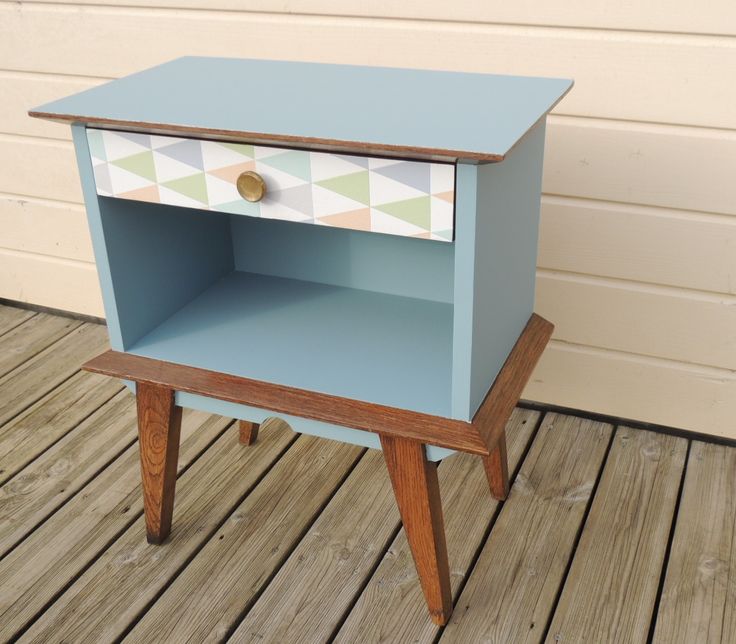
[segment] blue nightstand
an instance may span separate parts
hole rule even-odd
[[[569,80],[286,62],[185,57],[35,109],[31,116],[71,122],[112,347],[84,368],[127,380],[137,396],[148,541],[159,543],[170,533],[182,406],[240,418],[242,443],[254,443],[259,423],[273,414],[284,418],[297,431],[382,449],[432,618],[445,624],[453,608],[435,463],[459,449],[483,457],[493,495],[503,499],[508,491],[504,426],[553,328],[533,311],[545,116],[573,85]]]

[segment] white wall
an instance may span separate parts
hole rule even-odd
[[[142,0],[126,0],[124,8],[109,0],[73,2],[0,2],[0,296],[95,315],[103,315],[68,128],[26,117],[27,108],[183,54],[288,59],[574,77],[577,85],[549,119],[539,264],[537,311],[557,324],[556,334],[525,394],[526,398],[736,438],[736,3],[731,0],[607,0],[528,0],[382,1],[272,0],[158,0],[153,10]]]

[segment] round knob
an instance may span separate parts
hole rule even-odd
[[[239,194],[245,199],[250,202],[258,202],[266,195],[266,185],[264,180],[258,173],[251,171],[246,171],[239,175],[236,184]]]

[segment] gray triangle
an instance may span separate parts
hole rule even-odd
[[[204,170],[204,166],[203,161],[200,142],[195,140],[182,140],[170,145],[156,149],[158,152],[178,161],[189,165],[200,170]]]
[[[349,155],[335,155],[339,158],[355,165],[362,168],[368,169],[369,165],[369,157],[364,157]]]
[[[430,194],[430,164],[426,163],[406,162],[398,162],[398,163],[371,170],[374,172],[403,184],[414,188],[426,194]]]
[[[94,167],[93,172],[94,170],[95,183],[98,189],[108,194],[113,194],[111,179],[109,173],[108,163],[104,163]]]
[[[115,131],[115,134],[133,142],[146,148],[151,150],[152,146],[150,135],[141,133],[120,131]]]
[[[267,193],[266,198],[274,204],[280,204],[313,218],[313,201],[311,184],[306,184],[286,189]]]

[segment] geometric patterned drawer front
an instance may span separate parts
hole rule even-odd
[[[97,194],[101,195],[250,216],[284,220],[444,241],[453,240],[454,186],[455,167],[449,164],[339,154],[88,128],[87,135],[94,170]],[[239,195],[235,186],[238,175],[247,170],[255,171],[265,180],[267,193],[259,203],[248,202]]]

